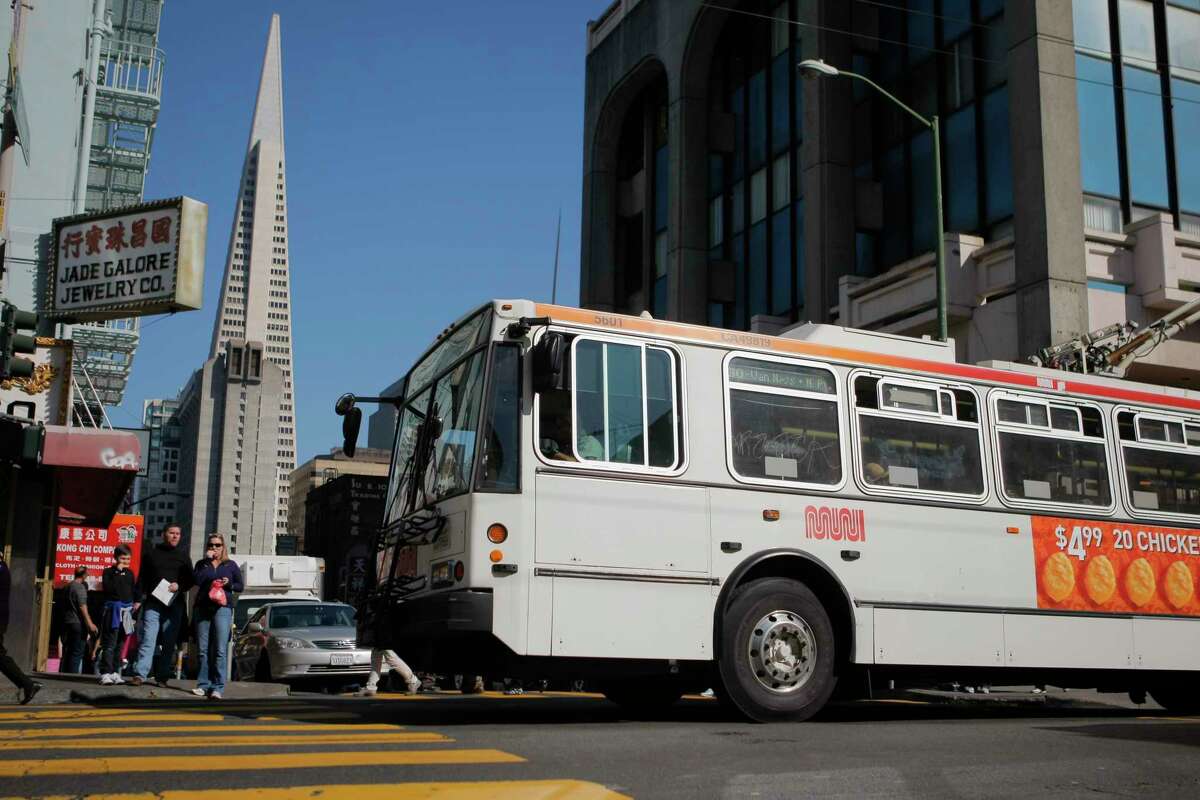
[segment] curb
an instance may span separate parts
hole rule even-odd
[[[137,687],[126,684],[114,686],[100,686],[92,675],[81,681],[78,676],[66,677],[58,673],[29,673],[32,679],[42,684],[42,688],[29,706],[40,706],[73,703],[104,705],[109,704],[151,702],[195,702],[203,699],[192,695],[190,691],[195,685],[195,681],[175,680],[165,689],[149,684]],[[258,683],[233,681],[227,684],[224,696],[226,700],[280,699],[290,696],[289,686],[279,683]],[[0,692],[0,703],[15,704],[20,700],[20,689],[6,685]]]
[[[1085,696],[1069,695],[1053,690],[1040,695],[994,691],[990,694],[958,692],[935,690],[902,690],[875,695],[877,699],[893,699],[935,704],[1000,708],[1086,709],[1091,710],[1104,709],[1118,711],[1159,711],[1159,705],[1150,702],[1140,705],[1134,703],[1124,694],[1104,694],[1094,691],[1088,691]]]

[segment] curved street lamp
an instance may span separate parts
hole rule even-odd
[[[936,295],[938,338],[942,342],[948,339],[946,274],[944,256],[943,204],[941,186],[940,141],[939,119],[936,114],[927,119],[867,77],[856,73],[839,69],[821,59],[806,59],[797,64],[801,75],[806,78],[835,77],[842,76],[866,83],[932,131],[936,229]]]

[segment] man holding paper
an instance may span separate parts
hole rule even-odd
[[[185,602],[182,596],[194,583],[192,567],[187,554],[179,546],[181,538],[181,526],[172,523],[163,531],[163,540],[144,555],[140,578],[140,583],[145,601],[142,608],[141,627],[135,672],[131,682],[135,686],[144,683],[152,674],[158,686],[167,686],[177,641],[182,628]]]

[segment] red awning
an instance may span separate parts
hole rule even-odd
[[[46,426],[42,457],[42,466],[54,468],[58,490],[59,518],[66,520],[85,520],[98,524],[106,524],[118,510],[139,469],[142,457],[138,437],[130,432],[58,426]]]

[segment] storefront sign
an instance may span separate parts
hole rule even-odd
[[[95,321],[201,308],[208,206],[186,196],[109,211],[55,219],[46,314],[67,321]]]
[[[136,575],[139,571],[144,527],[144,516],[117,514],[108,527],[101,527],[60,522],[57,527],[54,573],[54,587],[61,587],[73,580],[75,571],[80,565],[88,568],[88,589],[99,589],[103,570],[113,564],[112,552],[119,543],[131,548],[132,556],[131,566]]]

